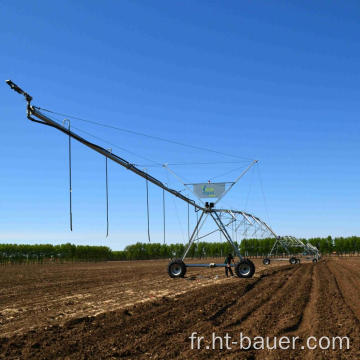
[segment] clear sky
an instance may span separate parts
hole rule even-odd
[[[260,159],[259,166],[252,169],[224,201],[224,205],[247,210],[267,220],[277,233],[304,237],[360,235],[359,105],[360,23],[360,5],[358,1],[335,2],[325,1],[131,1],[0,1],[1,144],[0,211],[0,242],[102,244],[118,249],[137,241],[146,241],[145,184],[143,180],[114,164],[109,164],[110,198],[110,237],[105,238],[105,217],[104,158],[78,144],[73,143],[73,163],[74,231],[70,234],[68,222],[67,138],[54,130],[26,120],[24,100],[5,85],[5,79],[11,79],[33,95],[35,105],[111,125],[212,149],[248,159]],[[237,159],[191,149],[73,121],[73,125],[110,141],[113,151],[135,163],[148,165],[150,160],[162,163],[206,161],[215,164],[203,170],[198,166],[173,168],[188,181],[201,181],[236,168],[225,180],[233,180],[246,165],[245,159],[241,164],[224,164]],[[186,241],[186,205],[167,197],[167,241]],[[152,241],[162,241],[161,191],[150,185]],[[182,189],[160,168],[147,169],[173,186]]]

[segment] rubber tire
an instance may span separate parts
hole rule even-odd
[[[264,258],[263,261],[264,266],[265,265],[269,265],[271,261],[270,260],[269,258]]]
[[[181,278],[185,276],[187,268],[186,267],[185,263],[180,259],[174,259],[169,263],[167,268],[168,274],[171,278]],[[174,271],[176,267],[180,266],[180,271],[178,272]]]
[[[313,263],[317,263],[317,259],[315,257],[312,261]]]
[[[297,263],[297,259],[295,257],[291,257],[289,260],[290,264],[294,265],[295,264]]]
[[[297,258],[296,260],[299,265],[300,263],[300,259]]]
[[[235,264],[235,271],[236,275],[240,278],[250,278],[254,275],[255,271],[255,267],[254,263],[250,260],[249,259],[245,259]],[[246,274],[242,273],[242,269],[241,268],[245,265],[249,267],[249,272]]]

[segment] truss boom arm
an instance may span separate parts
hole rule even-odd
[[[9,79],[5,82],[15,91],[24,96],[27,102],[27,115],[28,119],[35,122],[53,127],[66,134],[88,147],[113,161],[147,180],[166,191],[195,207],[206,212],[207,209],[199,205],[193,200],[185,196],[179,192],[168,187],[159,180],[141,170],[126,160],[116,155],[104,148],[87,140],[53,120],[41,113],[37,107],[31,105],[32,97]]]
[[[249,223],[249,218],[252,218],[255,222],[259,223],[260,222],[274,237],[278,237],[278,235],[274,232],[270,226],[260,219],[251,214],[247,213],[243,211],[235,210],[230,210],[233,213],[242,215]],[[229,213],[229,210],[226,209],[217,209],[214,211],[221,212],[219,213],[224,212]]]
[[[202,207],[197,205],[194,201],[177,191],[173,189],[169,188],[159,180],[145,172],[141,170],[126,160],[116,155],[111,152],[100,146],[90,142],[84,138],[69,130],[64,127],[58,123],[49,118],[43,114],[33,106],[29,106],[30,113],[28,117],[30,120],[37,121],[31,117],[31,115],[41,120],[40,123],[42,122],[55,128],[70,136],[81,143],[99,153],[110,159],[129,170],[142,177],[161,188],[175,196],[179,198],[193,206],[199,209],[206,210]]]

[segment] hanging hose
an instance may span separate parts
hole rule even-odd
[[[165,191],[163,188],[163,241],[165,245],[166,235],[166,225],[165,204]]]
[[[147,225],[148,239],[149,243],[151,241],[150,236],[150,227],[149,210],[149,194],[148,185],[148,181],[146,178],[146,191],[147,207]]]
[[[72,231],[73,230],[72,225],[72,180],[71,161],[71,142],[70,129],[71,131],[70,121],[69,119],[65,119],[63,123],[68,122],[69,135],[68,138],[68,143],[69,163],[69,209],[70,227],[70,231]]]
[[[187,207],[187,224],[188,230],[187,228],[188,232],[188,242],[190,239],[190,221],[189,206],[190,206],[188,202]]]
[[[235,240],[234,237],[234,220],[231,224],[232,228],[232,236],[233,242]]]
[[[109,233],[109,210],[108,193],[108,159],[109,158],[105,157],[106,162],[105,165],[106,190],[106,218],[107,226],[106,233],[106,237],[108,237]]]
[[[199,236],[199,227],[197,227],[197,233],[196,238],[200,237]],[[199,221],[198,212],[196,212],[197,222],[198,224]]]

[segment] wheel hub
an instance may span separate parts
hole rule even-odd
[[[241,264],[239,267],[239,273],[243,276],[247,276],[249,274],[251,270],[249,265],[247,264]]]
[[[180,275],[182,271],[182,266],[181,268],[180,264],[173,264],[171,267],[171,272],[174,276],[178,276]]]

